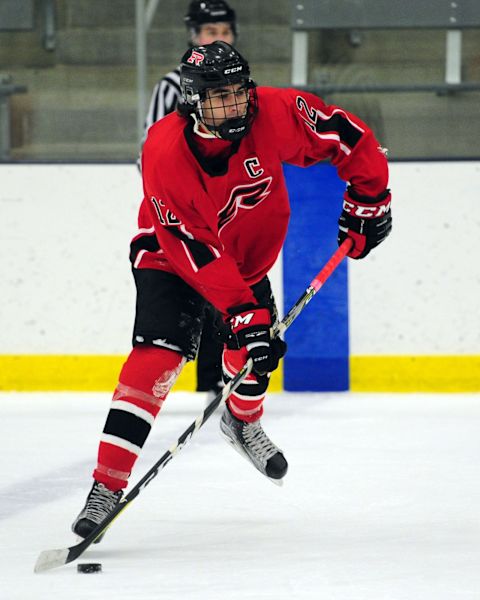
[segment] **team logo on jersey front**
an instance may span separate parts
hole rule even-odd
[[[272,177],[270,176],[254,183],[236,186],[231,192],[229,200],[222,210],[218,214],[219,219],[218,226],[219,235],[223,227],[236,217],[240,209],[250,210],[254,208],[270,194],[270,188],[272,181]]]
[[[198,66],[204,61],[205,57],[204,55],[194,50],[192,50],[192,52],[190,56],[186,61],[190,64],[195,64],[195,66]]]

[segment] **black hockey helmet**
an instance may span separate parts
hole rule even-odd
[[[230,23],[234,36],[237,35],[236,15],[234,10],[223,0],[194,0],[190,2],[187,14],[184,18],[185,24],[188,29],[198,33],[201,26],[208,23],[212,23],[225,22]]]
[[[197,118],[209,129],[217,134],[223,139],[234,140],[242,138],[249,130],[258,109],[256,90],[256,85],[250,76],[250,71],[248,63],[236,49],[228,43],[221,41],[216,41],[211,44],[193,47],[186,52],[182,58],[180,70],[180,82],[184,105],[196,114]],[[203,104],[206,99],[208,90],[229,86],[234,84],[241,84],[246,93],[247,101],[243,115],[232,118],[224,119],[222,123],[217,124],[207,123],[204,117],[205,106]]]

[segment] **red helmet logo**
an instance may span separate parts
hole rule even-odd
[[[195,66],[199,66],[204,60],[205,56],[197,51],[193,50],[190,56],[187,60],[187,62],[191,64],[195,63]]]

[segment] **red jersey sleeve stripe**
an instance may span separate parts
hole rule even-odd
[[[318,111],[318,113],[321,118],[317,119],[315,128],[317,134],[337,134],[341,142],[352,150],[361,138],[363,133],[362,129],[358,127],[349,119],[345,113],[341,112],[337,112],[329,116],[325,115]]]
[[[184,241],[181,240],[181,244],[184,250],[188,260],[192,268],[192,269],[195,273],[199,270],[191,254],[190,253],[188,248]]]

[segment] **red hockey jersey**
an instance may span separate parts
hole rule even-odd
[[[290,211],[288,196],[282,169],[283,162],[305,167],[327,159],[336,166],[339,176],[352,185],[359,194],[375,196],[386,188],[388,177],[387,160],[371,130],[359,118],[336,106],[328,106],[317,96],[296,90],[260,87],[258,91],[258,112],[251,129],[228,160],[207,161],[198,149],[192,129],[193,121],[172,113],[152,126],[143,150],[142,161],[144,196],[139,215],[139,231],[133,240],[131,258],[135,268],[150,268],[166,270],[177,274],[226,315],[228,307],[255,301],[249,286],[263,278],[274,264],[285,239]],[[202,140],[202,147],[208,146],[209,140]]]

